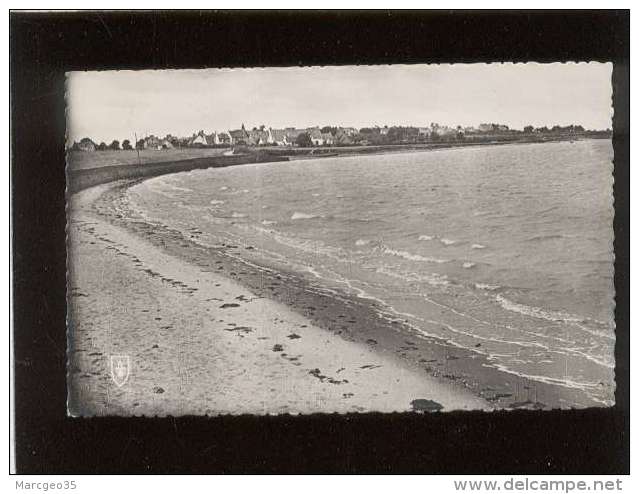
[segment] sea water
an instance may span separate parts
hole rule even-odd
[[[532,379],[585,391],[595,401],[608,405],[614,403],[614,326],[612,161],[613,153],[610,139],[571,142],[490,146],[407,153],[331,158],[248,165],[175,174],[147,180],[128,190],[132,205],[148,219],[181,231],[208,246],[228,242],[254,247],[249,256],[259,264],[296,272],[312,283],[342,294],[373,299],[385,317],[405,321],[425,336],[434,336],[486,356],[489,366]]]

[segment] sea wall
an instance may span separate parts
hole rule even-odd
[[[117,180],[144,177],[148,177],[197,169],[201,169],[232,166],[251,163],[282,161],[288,161],[287,157],[274,156],[258,154],[242,154],[227,156],[217,156],[156,163],[150,163],[135,165],[121,165],[100,167],[76,170],[67,170],[67,188],[69,195],[87,188]]]

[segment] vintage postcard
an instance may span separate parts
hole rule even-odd
[[[615,405],[612,96],[610,63],[408,65],[84,72],[67,73],[68,413],[73,416],[137,416],[249,414],[287,414],[522,409],[543,410]]]

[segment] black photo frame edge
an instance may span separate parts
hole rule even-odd
[[[22,474],[247,473],[599,474],[629,473],[629,306],[629,11],[460,11],[291,11],[269,12],[243,11],[201,12],[192,11],[36,13],[10,12],[11,246],[13,253],[13,336],[16,470]],[[325,415],[264,417],[72,418],[66,416],[66,375],[65,126],[64,73],[71,70],[412,63],[503,62],[613,61],[616,328],[617,395],[614,408],[543,412],[502,412],[488,413]]]

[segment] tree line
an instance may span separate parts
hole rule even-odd
[[[113,150],[130,150],[134,149],[128,139],[125,139],[120,146],[120,141],[114,140],[108,145],[104,142],[100,142],[99,144],[95,144],[95,149],[100,151]],[[80,150],[82,143],[87,142],[94,143],[88,138],[83,138],[78,142],[74,142],[72,146],[71,145],[71,150]],[[138,148],[143,148],[144,140],[138,140]]]

